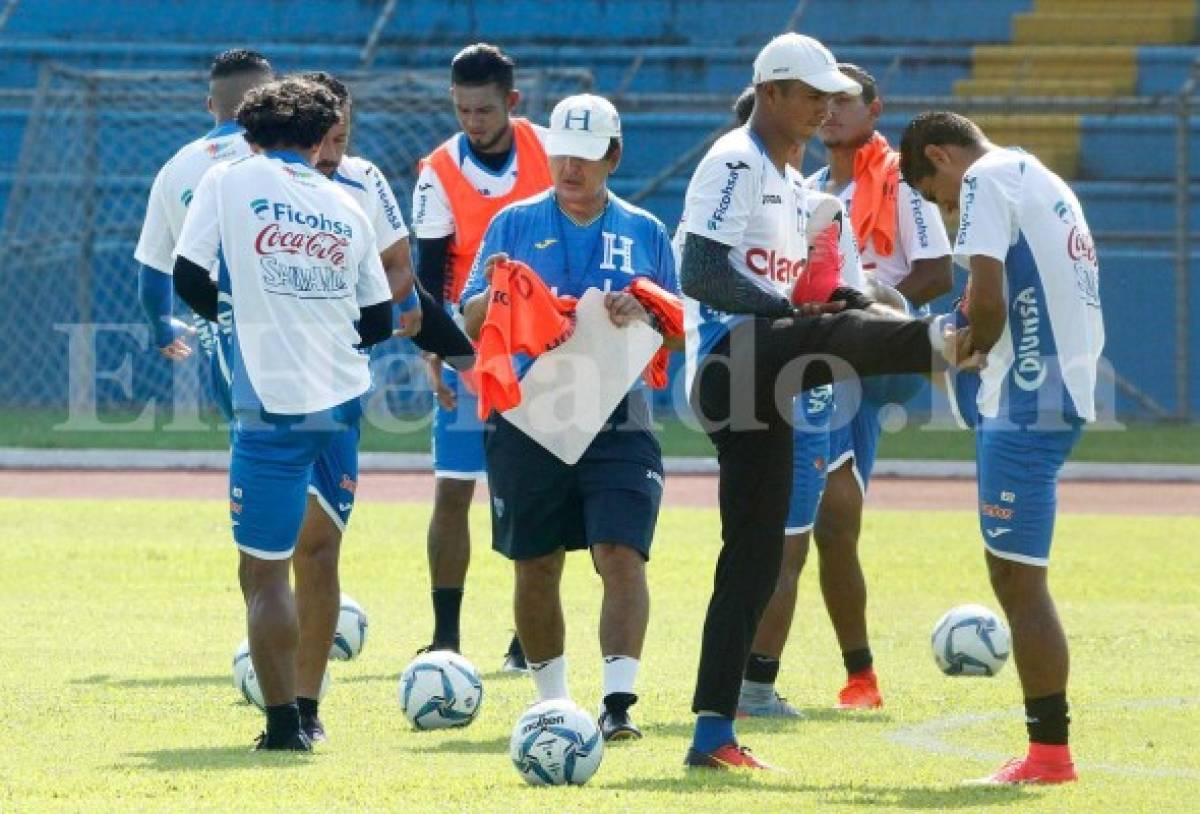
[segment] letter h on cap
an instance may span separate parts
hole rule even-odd
[[[586,131],[590,131],[590,115],[591,111],[586,109],[573,109],[568,111],[564,121],[564,130],[571,130],[578,129]],[[577,128],[575,124],[581,124]]]

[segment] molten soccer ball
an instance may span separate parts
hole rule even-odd
[[[538,786],[553,785],[583,785],[597,771],[603,755],[603,741],[596,723],[590,715],[568,700],[551,700],[532,705],[517,721],[510,738],[510,756],[516,769],[527,783]]]
[[[368,626],[368,618],[361,606],[351,597],[343,593],[340,599],[340,607],[337,625],[329,655],[331,659],[342,661],[352,660],[360,654],[366,642]]]
[[[461,655],[448,651],[434,651],[421,654],[404,669],[399,682],[399,703],[406,717],[418,729],[436,729],[468,726],[477,716],[483,697],[482,682],[472,664]]]
[[[1008,659],[1010,648],[1010,633],[1004,622],[987,608],[980,605],[969,604],[954,607],[941,617],[934,627],[931,639],[934,658],[941,672],[951,676],[993,676],[1000,670]]]

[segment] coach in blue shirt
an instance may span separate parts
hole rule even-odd
[[[564,626],[559,587],[566,549],[588,549],[605,588],[599,633],[604,662],[600,725],[606,741],[641,737],[627,710],[636,700],[634,686],[649,614],[649,597],[645,571],[663,489],[661,450],[650,428],[650,407],[645,389],[639,382],[623,399],[576,465],[565,464],[495,412],[486,442],[488,480],[492,499],[493,547],[516,563],[515,622],[541,700],[568,698],[564,652]],[[477,338],[488,308],[491,270],[501,256],[527,263],[557,295],[582,296],[589,288],[603,289],[610,318],[618,327],[639,320],[658,325],[626,289],[636,276],[647,277],[671,293],[679,292],[670,240],[660,220],[618,198],[607,189],[607,179],[619,164],[622,150],[619,115],[606,99],[586,94],[565,98],[552,112],[547,148],[554,188],[509,206],[495,216],[486,233],[462,297],[468,335]],[[522,374],[531,360],[517,359]],[[668,346],[679,348],[683,341],[667,339]]]

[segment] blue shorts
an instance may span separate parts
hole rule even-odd
[[[294,551],[307,506],[307,494],[313,494],[338,527],[343,530],[353,507],[358,474],[357,453],[361,407],[357,398],[330,410],[299,417],[240,411],[235,415],[232,428],[232,453],[230,471],[230,512],[235,542],[241,551],[261,559],[279,560],[289,558]]]
[[[455,392],[457,400],[455,410],[444,410],[439,403],[435,412],[432,429],[432,456],[435,477],[459,480],[483,480],[486,476],[486,465],[484,447],[484,426],[477,416],[477,398],[464,386],[457,371],[444,364],[443,377],[444,384]]]
[[[835,387],[834,405],[834,420],[830,431],[829,470],[834,471],[849,461],[851,465],[851,470],[861,491],[865,495],[874,466],[881,429],[879,416],[882,404],[870,398],[862,397],[856,406],[840,387]],[[854,414],[847,415],[852,409]]]
[[[985,546],[994,556],[1029,565],[1048,566],[1056,510],[1056,490],[1058,474],[1081,434],[1081,424],[1065,430],[1049,431],[991,427],[986,419],[976,432],[980,526]]]
[[[821,498],[825,487],[830,455],[830,438],[829,425],[833,407],[833,388],[828,384],[804,392],[795,398],[793,406],[793,481],[785,534],[794,535],[809,531],[813,526]]]

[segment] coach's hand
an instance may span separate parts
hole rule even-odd
[[[944,340],[942,352],[947,362],[961,371],[972,372],[978,372],[986,366],[986,354],[976,349],[973,344],[970,325],[955,329],[947,324],[943,332]]]
[[[196,335],[195,328],[175,318],[170,318],[169,327],[172,337],[170,342],[159,347],[158,351],[165,357],[173,361],[184,361],[192,355],[193,351],[187,341]]]
[[[803,303],[793,307],[793,312],[795,316],[804,317],[814,317],[826,314],[830,314],[839,312],[845,309],[846,305],[844,301],[839,300],[821,303],[817,302]]]
[[[651,325],[650,316],[637,298],[627,292],[607,292],[605,296],[605,304],[612,322],[619,327],[623,327],[635,321],[641,321]]]
[[[504,253],[497,253],[487,257],[484,264],[483,275],[485,280],[490,286],[494,269],[497,263],[509,261],[508,255]]]

